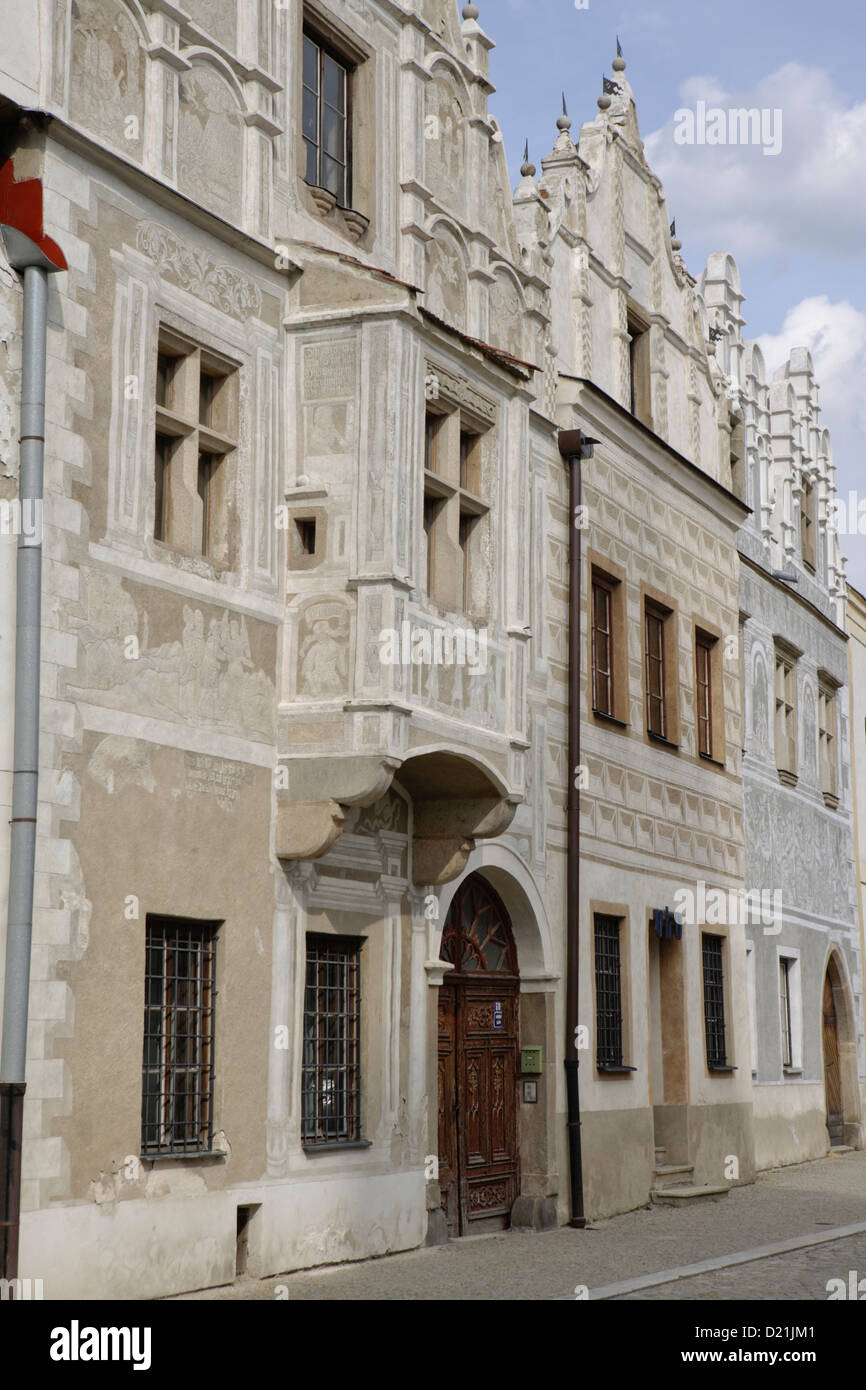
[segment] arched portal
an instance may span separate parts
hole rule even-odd
[[[438,1030],[439,1181],[449,1236],[507,1227],[519,1189],[517,1122],[519,1019],[519,978],[517,953],[508,913],[498,894],[480,874],[472,874],[459,885],[451,902],[443,930],[440,958],[454,966],[439,991]]]
[[[843,965],[837,951],[832,951],[828,959],[823,985],[821,1018],[826,1122],[831,1146],[848,1145],[859,1147],[862,1142],[856,1048],[856,1030],[852,1000]]]

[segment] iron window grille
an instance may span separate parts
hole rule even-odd
[[[302,1077],[302,1141],[305,1146],[325,1144],[356,1143],[360,1141],[360,941],[309,936],[307,942]]]
[[[621,922],[619,918],[596,913],[594,918],[595,948],[596,1018],[596,1047],[598,1068],[623,1067],[622,971],[621,956]]]
[[[215,959],[218,924],[147,916],[142,1099],[141,1155],[208,1153],[213,1151]]]
[[[707,1063],[709,1068],[728,1068],[726,1042],[723,953],[723,937],[703,933],[702,941],[705,1027],[706,1037]]]
[[[312,186],[326,189],[333,194],[339,206],[348,206],[350,187],[349,117],[348,113],[350,68],[311,34],[303,35],[302,125],[306,156],[305,181]]]

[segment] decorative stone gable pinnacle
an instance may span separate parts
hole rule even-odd
[[[461,34],[465,44],[466,58],[472,68],[483,77],[489,80],[489,51],[496,46],[478,24],[479,8],[473,4],[465,4],[462,9]]]

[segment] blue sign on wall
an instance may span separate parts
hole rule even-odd
[[[494,1010],[493,1023],[495,1028],[501,1028],[503,1021],[502,1006],[500,1001],[494,1001]]]

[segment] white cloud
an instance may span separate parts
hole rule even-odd
[[[789,310],[778,334],[764,334],[757,338],[771,374],[786,360],[792,348],[806,346],[811,352],[820,389],[821,424],[830,430],[836,471],[837,492],[844,500],[852,489],[862,497],[866,495],[866,314],[846,301],[832,303],[827,296],[814,296],[804,300]],[[848,576],[858,588],[866,592],[866,538],[859,536],[842,536],[842,548],[849,558]]]
[[[728,92],[715,77],[691,77],[680,88],[681,107],[693,110],[700,99],[710,107],[776,109],[782,112],[782,148],[778,156],[766,156],[758,146],[680,145],[674,142],[674,120],[646,138],[647,158],[666,187],[669,205],[676,213],[679,226],[696,236],[729,247],[740,261],[768,254],[808,251],[845,258],[862,255],[866,234],[866,102],[850,103],[834,85],[826,70],[790,62],[760,81],[751,92]]]

